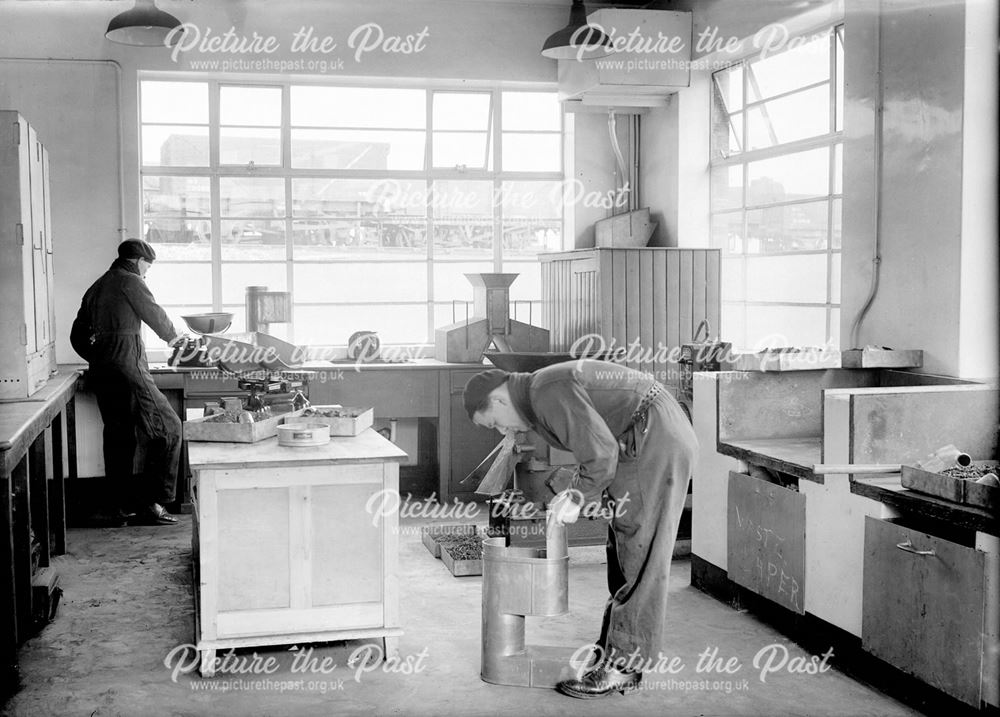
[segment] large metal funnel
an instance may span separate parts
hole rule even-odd
[[[509,287],[519,275],[515,273],[466,273],[466,277],[473,287],[473,316],[488,319],[488,333],[493,334],[509,334]]]

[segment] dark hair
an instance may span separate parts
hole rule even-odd
[[[464,389],[463,396],[463,404],[471,421],[476,412],[487,409],[489,402],[489,396],[492,391],[507,381],[509,373],[499,369],[490,369],[476,374],[469,380]]]

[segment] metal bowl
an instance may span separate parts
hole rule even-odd
[[[558,363],[577,360],[581,358],[611,361],[620,360],[623,352],[619,351],[607,351],[581,355],[570,352],[520,352],[484,351],[483,355],[487,358],[497,367],[510,372],[531,372]]]
[[[181,317],[185,322],[190,330],[199,334],[210,334],[224,332],[229,328],[232,322],[234,315],[233,313],[205,313],[201,314],[187,315]]]

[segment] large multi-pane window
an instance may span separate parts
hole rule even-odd
[[[378,330],[384,344],[418,345],[432,342],[434,328],[465,317],[472,291],[465,272],[518,272],[510,293],[522,320],[540,316],[540,277],[537,253],[562,249],[562,118],[555,92],[509,90],[317,85],[289,83],[240,84],[223,81],[143,79],[140,89],[141,150],[144,235],[157,248],[158,260],[148,279],[154,294],[180,326],[180,315],[208,311],[234,312],[233,331],[244,328],[246,286],[293,293],[293,324],[272,326],[268,331],[303,345],[343,346],[355,330]]]
[[[798,41],[781,53],[749,58],[713,74],[711,189],[712,246],[722,249],[723,332],[739,348],[761,348],[765,346],[839,346],[842,184],[843,72],[843,26]]]

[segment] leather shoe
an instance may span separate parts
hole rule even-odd
[[[593,699],[605,697],[615,692],[626,694],[638,689],[641,678],[641,672],[629,672],[621,671],[610,666],[606,663],[602,663],[579,679],[570,679],[558,683],[556,687],[557,691],[565,695],[582,699]]]
[[[160,525],[176,525],[178,521],[176,517],[172,516],[163,506],[157,503],[153,503],[148,507],[147,512],[152,523]]]

